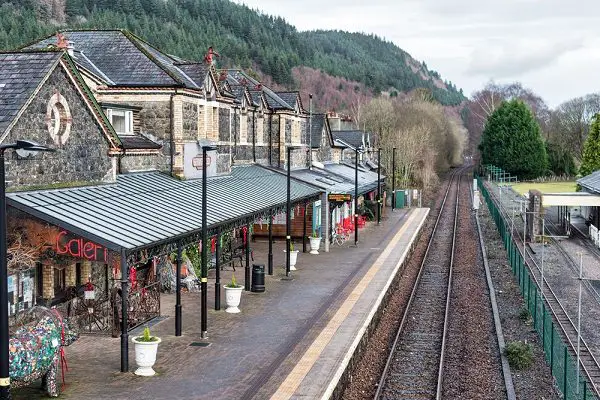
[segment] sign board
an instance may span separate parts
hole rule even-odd
[[[195,142],[184,144],[184,178],[189,179],[202,178],[203,158],[202,147]],[[207,175],[208,177],[216,175],[217,167],[217,153],[216,149],[211,151],[207,151]]]
[[[93,242],[79,237],[75,237],[70,233],[62,229],[56,237],[55,248],[57,254],[67,255],[72,257],[86,259],[92,261],[102,261],[106,262],[108,259],[108,249]]]
[[[342,203],[351,201],[352,197],[350,194],[333,193],[329,193],[331,194],[328,194],[328,201],[331,202]]]

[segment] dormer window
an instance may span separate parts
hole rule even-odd
[[[112,109],[108,108],[110,109],[106,109],[106,114],[110,122],[115,130],[118,134],[133,134],[133,111],[116,109]]]

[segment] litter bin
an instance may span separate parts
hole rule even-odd
[[[265,268],[264,264],[254,264],[252,265],[251,288],[251,292],[265,292]]]

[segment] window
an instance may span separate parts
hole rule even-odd
[[[133,134],[133,111],[111,109],[107,109],[106,114],[113,127],[117,133],[124,134]]]

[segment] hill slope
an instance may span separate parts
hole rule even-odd
[[[266,15],[229,1],[217,0],[0,0],[0,49],[12,49],[61,28],[122,28],[129,29],[164,51],[184,58],[200,60],[210,45],[220,53],[219,66],[259,69],[262,74],[270,75],[274,81],[289,88],[303,86],[294,79],[293,68],[304,66],[319,70],[333,76],[362,83],[375,94],[381,91],[406,92],[418,87],[429,88],[437,100],[446,105],[459,104],[465,97],[453,84],[442,81],[438,73],[429,69],[392,43],[373,35],[335,31],[299,32],[282,18]]]

